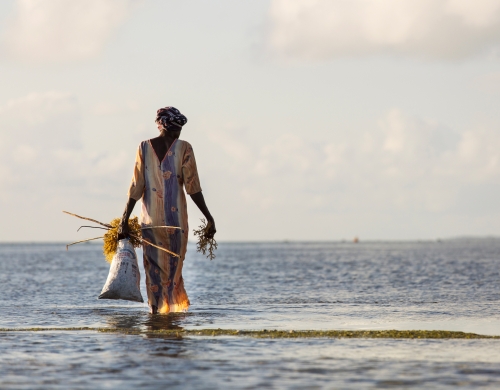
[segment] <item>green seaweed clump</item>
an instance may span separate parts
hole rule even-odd
[[[185,330],[180,333],[187,335],[212,336],[246,336],[258,338],[350,338],[376,338],[399,339],[500,339],[500,336],[493,336],[479,335],[474,333],[434,330],[430,331],[426,330],[411,330],[407,331],[401,330],[357,330],[353,331],[345,330],[326,330],[322,331],[306,330],[302,331],[288,330],[265,330],[253,331],[222,329],[205,329],[201,330]]]
[[[242,336],[258,338],[286,339],[315,338],[373,338],[396,339],[500,339],[500,336],[492,336],[461,332],[436,330],[325,330],[321,331],[307,330],[301,330],[297,331],[293,330],[245,330],[223,329],[170,329],[144,330],[124,328],[77,327],[70,328],[0,328],[0,332],[30,332],[53,331],[93,331],[107,333],[116,333],[142,335],[162,335],[172,337],[180,338],[188,336],[208,336],[212,337],[221,336]]]

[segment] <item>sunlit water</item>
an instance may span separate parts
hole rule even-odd
[[[98,245],[79,245],[66,252],[64,245],[0,245],[0,328],[58,327],[65,328],[84,326],[149,330],[172,328],[291,329],[441,329],[500,335],[500,240],[457,241],[401,243],[328,243],[220,244],[217,259],[211,262],[197,255],[190,245],[184,267],[185,286],[192,304],[188,313],[164,316],[149,316],[146,304],[96,299],[107,277],[108,267]],[[500,340],[281,339],[266,340],[243,337],[189,337],[178,339],[147,335],[104,334],[91,331],[52,331],[48,332],[0,332],[0,388],[175,388],[319,388],[434,387],[500,387]],[[146,297],[142,276],[142,294]]]

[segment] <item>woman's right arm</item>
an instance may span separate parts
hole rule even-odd
[[[129,198],[126,205],[120,224],[118,231],[118,239],[128,238],[130,233],[128,225],[128,221],[136,203],[142,196],[144,192],[145,185],[143,156],[142,155],[142,143],[137,150],[136,160],[131,184],[128,193]]]
[[[121,239],[128,238],[130,233],[128,222],[131,214],[137,201],[133,198],[129,198],[124,211],[120,224],[118,231],[118,237],[119,241]]]

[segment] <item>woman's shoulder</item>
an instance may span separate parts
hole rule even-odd
[[[154,138],[150,138],[152,139],[147,139],[140,142],[140,145],[148,144],[151,143],[152,140],[153,142]]]
[[[187,141],[178,139],[177,142],[178,147],[182,150],[185,151],[191,151],[192,149],[192,148],[191,144]]]
[[[137,148],[137,153],[138,153],[143,156],[144,156],[149,153],[148,152],[149,149],[148,146],[150,144],[150,140],[145,140],[140,142]]]
[[[140,142],[138,147],[142,149],[143,151],[147,146],[151,145],[151,142],[153,139],[154,138],[150,139],[144,140]]]

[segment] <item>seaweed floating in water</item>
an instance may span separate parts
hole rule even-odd
[[[197,248],[197,252],[201,253],[211,260],[212,260],[217,256],[213,253],[217,248],[217,244],[216,240],[212,237],[208,237],[208,233],[211,223],[206,221],[205,219],[201,219],[202,224],[199,226],[198,230],[194,229],[194,235],[198,237]]]
[[[117,333],[141,335],[157,334],[179,338],[193,336],[231,336],[248,337],[272,339],[290,338],[294,339],[309,338],[367,338],[390,339],[492,339],[499,340],[500,336],[485,335],[455,331],[425,330],[411,330],[407,331],[399,330],[325,330],[321,331],[307,330],[257,330],[213,329],[167,329],[145,330],[130,328],[109,328],[87,327],[54,328],[49,327],[45,328],[0,328],[0,332],[32,332],[55,331],[59,332],[68,331],[93,331],[105,333]]]
[[[108,224],[89,218],[80,216],[63,210],[64,213],[86,220],[93,222],[102,226],[82,226],[77,230],[79,230],[83,227],[107,230],[104,236],[78,241],[67,245],[66,248],[72,245],[99,239],[104,239],[103,252],[107,261],[111,263],[113,257],[117,250],[118,242],[118,231],[121,219],[119,218],[114,219]],[[181,229],[180,227],[166,226],[151,226],[141,227],[136,216],[128,220],[130,234],[129,235],[129,240],[134,247],[139,247],[142,245],[149,245],[168,253],[175,257],[180,257],[179,255],[164,248],[158,246],[148,241],[142,237],[142,230],[160,228]]]

